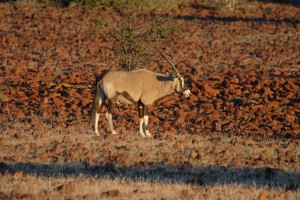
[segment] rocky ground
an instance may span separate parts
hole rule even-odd
[[[174,17],[178,30],[161,48],[176,63],[179,70],[188,80],[192,94],[187,100],[176,94],[157,101],[150,109],[150,129],[154,138],[144,139],[137,135],[138,117],[135,106],[118,106],[114,120],[119,135],[109,135],[105,115],[101,115],[99,137],[95,136],[87,125],[92,104],[95,76],[108,66],[117,67],[118,60],[111,49],[111,43],[104,37],[91,31],[90,27],[100,17],[110,16],[113,24],[121,20],[120,13],[105,9],[66,8],[6,3],[0,3],[0,103],[1,128],[0,133],[0,199],[21,198],[87,198],[112,197],[125,198],[129,194],[134,198],[202,198],[206,197],[239,199],[245,196],[255,200],[258,196],[282,199],[299,199],[300,177],[300,124],[300,8],[294,5],[254,2],[236,8],[217,8],[198,3],[181,4],[179,9],[169,11]],[[164,73],[170,69],[167,62],[158,55],[156,61],[147,68]],[[84,184],[96,189],[80,191]],[[156,15],[166,14],[166,11],[156,11]],[[166,193],[161,192],[161,186],[166,187]],[[172,185],[177,189],[173,194]],[[149,14],[141,11],[140,15]],[[36,187],[35,182],[41,183]]]

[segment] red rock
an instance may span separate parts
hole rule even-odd
[[[300,130],[300,126],[299,123],[293,123],[291,126],[293,130]]]
[[[211,87],[206,83],[204,83],[203,86],[204,91],[209,95],[215,96],[219,94],[221,92],[217,90],[216,90]]]
[[[214,124],[214,130],[217,131],[222,131],[222,126],[220,122],[215,121]]]
[[[289,99],[295,97],[295,93],[291,92],[288,92],[286,98]]]
[[[0,76],[0,84],[6,83],[5,82],[5,81],[4,77]]]
[[[261,95],[257,93],[251,93],[250,96],[250,98],[255,98],[253,99],[257,98],[260,98]]]
[[[234,93],[236,96],[241,96],[242,92],[240,89],[236,89],[235,88]]]
[[[226,124],[222,126],[222,129],[225,130],[230,130],[234,127],[234,123],[231,122],[231,123]]]
[[[102,193],[102,197],[117,197],[119,194],[120,193],[119,190],[115,189],[117,190],[110,190]]]
[[[264,89],[264,91],[262,95],[264,96],[268,96],[272,97],[273,92],[271,90],[269,87],[265,86]]]
[[[243,112],[241,110],[237,109],[234,114],[235,119],[241,119],[243,116]]]
[[[274,108],[277,109],[279,105],[280,104],[276,101],[275,101],[268,103],[268,107]]]
[[[81,99],[82,105],[83,106],[88,106],[86,105],[93,103],[91,101],[85,98],[83,98]]]
[[[18,66],[12,68],[11,71],[12,73],[16,75],[20,75],[22,71],[22,67],[18,65]]]
[[[218,74],[216,74],[212,76],[211,79],[212,80],[217,80],[221,82],[225,79],[224,78]]]
[[[44,97],[43,102],[43,103],[48,104],[49,102],[48,97]]]
[[[294,122],[295,121],[297,117],[294,115],[293,115],[286,113],[285,115],[285,119],[290,122]]]
[[[17,118],[21,119],[25,119],[26,117],[23,111],[21,110],[19,110],[17,114]]]
[[[289,80],[287,80],[287,82],[285,84],[286,88],[291,91],[298,91],[299,89],[299,88],[293,81]]]
[[[53,100],[54,104],[58,107],[65,105],[63,101],[63,100],[57,98],[53,98]]]
[[[205,128],[210,129],[212,128],[211,121],[208,120],[204,122],[204,124]]]

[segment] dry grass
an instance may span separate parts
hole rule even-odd
[[[0,198],[14,198],[14,197],[34,199],[43,199],[47,198],[52,199],[65,198],[88,199],[110,198],[125,199],[208,199],[257,199],[262,192],[270,199],[300,199],[300,191],[286,191],[279,189],[269,189],[265,187],[250,186],[246,186],[234,184],[225,185],[219,184],[212,186],[197,186],[189,184],[177,183],[152,183],[143,180],[137,181],[122,179],[117,179],[113,180],[104,178],[100,179],[96,177],[73,176],[65,177],[45,177],[33,175],[28,175],[20,173],[16,173],[15,175],[10,175],[0,176],[1,183],[8,183],[6,184],[0,184]]]
[[[91,130],[87,130],[86,123],[79,124],[65,128],[61,127],[53,130],[53,126],[42,122],[36,127],[32,128],[32,124],[18,122],[14,123],[7,123],[9,128],[2,130],[3,149],[0,153],[0,158],[9,157],[13,157],[19,161],[24,163],[29,162],[41,162],[40,155],[47,155],[41,164],[51,164],[55,159],[57,164],[64,164],[66,159],[69,163],[78,164],[84,160],[89,162],[91,165],[104,164],[112,161],[121,153],[124,157],[124,162],[116,162],[117,167],[129,167],[134,165],[135,163],[144,162],[164,163],[166,165],[180,165],[188,161],[192,167],[202,166],[205,167],[215,165],[225,167],[235,167],[234,160],[238,159],[238,167],[267,167],[278,168],[290,171],[299,172],[300,169],[298,165],[300,153],[296,150],[294,156],[294,163],[285,157],[286,152],[297,149],[299,143],[293,139],[279,140],[270,138],[264,139],[259,136],[255,137],[247,137],[227,135],[194,135],[178,134],[170,132],[161,133],[154,132],[154,138],[142,139],[136,132],[120,133],[115,136],[107,134],[103,129],[101,137],[96,137]],[[56,147],[58,150],[55,156],[51,156],[51,151]],[[32,156],[28,150],[34,148],[35,156]],[[72,159],[67,159],[72,154]],[[282,157],[283,162],[278,162]]]
[[[154,133],[154,138],[146,139],[141,138],[134,132],[121,133],[117,135],[107,135],[104,130],[99,138],[86,129],[84,122],[67,128],[57,128],[53,130],[53,125],[41,123],[37,127],[27,123],[14,122],[6,123],[6,129],[2,129],[0,140],[0,161],[3,165],[0,169],[0,198],[24,198],[29,196],[33,199],[47,198],[51,199],[64,198],[78,198],[97,199],[107,197],[111,198],[115,196],[119,199],[159,199],[163,198],[178,199],[218,199],[256,199],[263,190],[270,199],[296,199],[300,197],[300,179],[298,162],[294,162],[285,157],[287,151],[297,149],[298,141],[290,140],[281,141],[270,138],[232,136],[228,135],[193,135],[169,133]],[[11,172],[4,174],[5,168]],[[282,157],[282,162],[277,161]]]

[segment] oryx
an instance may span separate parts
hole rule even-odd
[[[190,91],[183,78],[175,67],[160,49],[159,50],[161,53],[169,62],[176,73],[176,76],[162,74],[149,71],[150,70],[142,69],[134,70],[129,72],[121,71],[110,71],[103,75],[98,76],[96,82],[96,89],[92,110],[92,114],[90,124],[94,121],[94,131],[98,136],[98,128],[99,112],[104,104],[107,108],[106,116],[108,121],[111,133],[116,135],[116,132],[113,127],[112,116],[116,103],[125,104],[131,104],[136,103],[138,104],[139,122],[139,131],[142,137],[146,136],[151,137],[148,128],[148,106],[152,104],[155,101],[176,91],[177,92],[184,94],[185,97],[189,97]]]

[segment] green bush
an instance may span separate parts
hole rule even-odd
[[[93,30],[110,38],[113,43],[113,50],[119,59],[119,63],[121,70],[130,71],[135,69],[142,68],[150,64],[152,58],[157,52],[156,46],[165,40],[168,35],[174,32],[175,28],[172,18],[168,17],[157,17],[147,18],[139,21],[135,15],[130,14],[127,19],[125,19],[118,24],[113,25],[109,23],[104,19],[100,19],[93,28]]]

